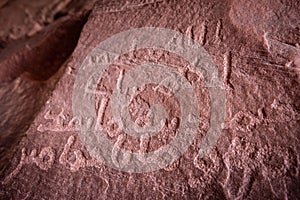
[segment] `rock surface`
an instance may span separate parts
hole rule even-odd
[[[76,17],[63,17],[59,21],[43,30],[50,37],[40,40],[38,35],[31,36],[32,41],[41,41],[35,50],[25,50],[17,45],[10,52],[8,45],[3,48],[0,63],[1,86],[0,90],[1,114],[1,166],[5,166],[1,173],[0,199],[299,199],[300,195],[299,155],[300,149],[300,46],[300,1],[264,1],[258,2],[253,0],[237,1],[196,1],[136,1],[96,2],[86,22],[83,16],[78,14],[81,26]],[[72,97],[73,85],[82,62],[91,50],[104,40],[117,33],[133,28],[158,27],[172,29],[191,37],[205,48],[211,56],[223,78],[226,89],[226,119],[221,137],[213,150],[203,158],[198,157],[199,147],[209,124],[209,100],[205,87],[198,95],[202,100],[202,127],[194,142],[181,158],[169,166],[158,171],[137,174],[117,171],[106,166],[91,156],[82,143],[77,133],[76,122],[72,113]],[[60,58],[44,56],[49,45],[55,45],[60,53],[68,49],[56,41],[56,29],[51,27],[61,27],[64,33],[72,35],[65,26],[64,22],[74,22],[78,25],[69,29],[79,36],[77,45],[73,42],[65,43],[76,46],[74,52],[71,46],[67,56]],[[131,106],[133,120],[144,117],[149,103],[161,100],[175,110],[174,118],[178,110],[176,101],[165,97],[155,98],[155,94],[150,98],[146,98],[151,89],[144,88],[133,100]],[[126,141],[110,121],[111,117],[109,113],[112,106],[109,101],[103,122],[109,136],[113,142],[122,147],[134,151],[139,150],[139,144],[130,140]],[[98,87],[104,86],[106,92],[111,91],[118,74],[112,69]],[[124,55],[121,60],[130,60],[131,64],[150,57],[147,51],[137,51],[132,55]],[[159,136],[150,148],[156,148],[172,137],[172,129]],[[58,60],[60,64],[50,64],[46,69],[40,68],[40,63],[52,63],[52,59]],[[174,64],[177,70],[186,65],[180,60]],[[193,81],[193,73],[186,73],[186,79]],[[170,63],[167,54],[159,61]],[[41,52],[42,60],[33,58]],[[33,64],[23,65],[24,59]],[[7,63],[13,63],[13,72]],[[19,54],[25,57],[18,61]],[[24,136],[20,142],[18,136]],[[7,40],[7,44],[15,45]]]

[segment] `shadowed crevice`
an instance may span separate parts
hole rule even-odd
[[[82,29],[88,18],[90,12],[83,12],[73,16],[66,16],[57,21],[38,34],[26,41],[18,41],[12,46],[5,48],[0,54],[0,137],[0,173],[3,177],[3,173],[8,166],[14,153],[14,148],[20,141],[26,131],[30,126],[38,113],[48,99],[54,89],[57,82],[65,71],[61,68],[70,56],[76,46]]]

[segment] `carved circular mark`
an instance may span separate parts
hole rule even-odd
[[[215,144],[221,132],[221,125],[225,117],[225,94],[223,84],[219,79],[217,69],[209,55],[203,48],[186,36],[172,30],[157,28],[141,28],[126,31],[115,35],[99,44],[86,58],[77,75],[73,93],[73,109],[74,115],[89,119],[94,118],[92,125],[81,124],[79,136],[91,155],[110,167],[122,171],[140,173],[158,170],[171,164],[183,154],[191,144],[199,130],[200,116],[199,100],[194,89],[196,85],[193,81],[193,74],[196,80],[200,78],[204,79],[209,94],[210,104],[210,126],[201,146],[199,157],[204,156]],[[176,70],[168,65],[157,62],[140,63],[133,67],[122,68],[112,65],[118,58],[129,52],[133,52],[139,49],[149,49],[149,51],[162,50],[179,56],[189,63],[187,67]],[[164,127],[176,129],[174,136],[167,143],[152,151],[145,151],[150,140],[162,131]],[[151,98],[143,99],[142,90],[150,91],[152,87],[153,96],[158,95],[174,97],[173,105],[178,104],[177,114],[173,115],[169,108],[159,101],[150,102]],[[140,148],[138,152],[131,151],[122,147],[126,141],[127,137],[137,138],[140,142]],[[118,75],[116,79],[110,78],[113,88],[109,88],[110,83],[100,84],[109,69],[115,69]],[[145,99],[144,108],[140,110],[130,109],[135,100],[141,106]],[[112,117],[108,121],[106,115],[107,109],[111,111]],[[150,60],[154,58],[158,61],[161,55],[154,55],[145,60]],[[102,129],[109,123],[112,131]],[[117,138],[114,145],[108,135]],[[94,105],[98,97],[99,105]],[[125,59],[122,64],[127,64]]]

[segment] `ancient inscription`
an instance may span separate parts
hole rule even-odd
[[[6,184],[18,174],[21,170],[24,165],[33,163],[35,164],[41,169],[46,171],[52,167],[54,162],[55,156],[55,152],[53,148],[49,147],[44,147],[38,155],[37,156],[37,151],[38,150],[34,149],[28,155],[26,152],[26,148],[23,148],[21,153],[21,157],[19,163],[15,169],[2,181],[2,184]]]
[[[25,164],[35,164],[42,170],[48,171],[53,165],[56,157],[55,150],[51,147],[43,147],[39,154],[38,154],[36,149],[34,149],[28,154],[26,153],[27,149],[25,148],[22,149],[21,156],[19,163],[13,171],[7,176],[6,176],[2,182],[2,184],[6,184],[19,174]],[[63,151],[59,157],[59,163],[71,170],[69,171],[76,172],[82,168],[89,167],[102,168],[102,164],[94,159],[87,159],[83,154],[82,150],[77,149],[73,151],[74,156],[75,154],[75,161],[69,161],[70,155],[72,151],[71,148],[75,141],[75,136],[70,136],[67,141],[64,147]]]

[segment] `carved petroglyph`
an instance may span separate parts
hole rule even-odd
[[[27,153],[26,155],[26,150],[24,147],[22,150],[21,158],[18,165],[17,166],[2,182],[2,184],[6,184],[18,174],[21,170],[24,165],[33,163],[35,164],[41,169],[46,171],[50,169],[53,165],[55,157],[55,151],[53,148],[49,147],[44,147],[38,155],[37,154],[37,150],[35,149],[33,149],[29,155]]]
[[[121,93],[121,89],[122,83],[124,76],[124,70],[122,70],[124,69],[120,70],[119,76],[117,80],[117,88],[120,93]]]
[[[150,141],[150,137],[147,135],[142,135],[140,138],[140,153],[146,153],[148,150]]]
[[[127,165],[129,165],[128,164],[130,160],[130,154],[126,153],[122,155],[124,156],[119,156],[119,152],[122,151],[121,148],[120,148],[125,141],[126,139],[126,135],[122,134],[118,136],[117,140],[114,145],[113,148],[111,157],[114,164],[119,167],[123,167]]]
[[[218,43],[222,42],[222,37],[221,33],[222,25],[222,20],[220,20],[222,19],[218,20],[216,27],[215,38],[215,42]]]
[[[62,108],[60,113],[55,115],[51,110],[48,110],[44,116],[44,119],[50,120],[50,122],[44,124],[40,124],[37,128],[37,130],[41,132],[52,131],[56,132],[71,131],[75,131],[75,127],[72,126],[72,122],[69,126],[66,122],[69,117],[69,115],[64,113],[64,109]],[[73,119],[69,121],[75,121],[75,119]]]
[[[86,158],[81,150],[75,150],[74,152],[75,156],[75,160],[76,161],[72,162],[68,160],[69,153],[70,155],[71,148],[75,141],[75,137],[74,136],[70,136],[67,141],[67,142],[64,147],[63,151],[59,158],[59,163],[67,167],[69,167],[72,172],[76,172],[77,171],[81,168],[88,167],[93,166],[91,167],[101,168],[102,165],[97,162],[96,160],[92,159],[89,160],[87,159]]]
[[[55,160],[55,150],[51,147],[44,147],[37,156],[37,150],[33,149],[28,155],[25,148],[22,149],[21,157],[19,163],[15,169],[7,176],[6,176],[2,182],[2,184],[6,184],[19,174],[21,170],[24,165],[33,163],[37,165],[40,169],[46,171],[50,169],[53,165]],[[102,169],[102,164],[96,160],[92,158],[93,159],[87,159],[84,155],[82,151],[77,149],[73,152],[75,156],[75,161],[71,162],[68,158],[70,158],[71,148],[75,141],[75,136],[70,136],[67,141],[61,154],[59,158],[59,163],[70,169],[70,171],[75,172],[82,168],[89,167],[93,167],[97,168]]]
[[[203,47],[206,43],[207,32],[207,28],[206,21],[201,24],[201,28],[199,38],[198,40]]]
[[[156,92],[160,92],[170,97],[171,96],[178,91],[178,90],[180,86],[176,82],[172,81],[174,77],[175,78],[176,78],[175,75],[174,76],[170,77],[172,76],[166,78],[162,81],[155,87],[152,89]],[[164,85],[168,86],[168,88],[164,87]]]
[[[94,87],[96,87],[99,80],[97,78],[93,77],[91,77],[88,81],[85,87],[85,93],[88,94],[93,94],[105,96],[107,95],[107,92],[106,91],[98,90]]]
[[[160,100],[166,99],[166,106],[175,99],[183,106],[180,118],[180,123],[176,122],[177,118],[167,125],[172,127],[158,137],[163,140],[168,138],[164,135],[173,136],[173,142],[179,146],[166,144],[164,148],[159,148],[155,154],[149,153],[137,153],[121,148],[131,144],[123,141],[127,138],[122,133],[118,135],[112,133],[117,129],[111,127],[111,131],[108,132],[108,136],[118,140],[113,146],[104,137],[100,140],[92,140],[89,145],[96,145],[93,143],[101,143],[94,153],[98,153],[102,155],[101,149],[112,148],[109,152],[107,160],[112,161],[105,163],[116,169],[132,172],[150,171],[165,168],[172,169],[176,164],[168,166],[176,160],[188,145],[191,145],[193,138],[191,137],[197,133],[199,121],[199,110],[197,96],[193,88],[194,83],[198,87],[197,81],[202,81],[202,68],[207,68],[204,79],[208,82],[206,87],[214,87],[210,93],[214,106],[219,107],[222,103],[225,97],[224,88],[221,79],[219,81],[218,72],[206,51],[193,40],[199,33],[196,26],[190,25],[185,31],[185,35],[175,31],[164,29],[160,30],[156,28],[145,28],[129,30],[125,35],[119,34],[113,39],[120,38],[120,41],[128,40],[133,41],[126,47],[134,46],[130,49],[124,49],[129,53],[133,53],[134,58],[138,56],[138,52],[132,52],[139,47],[150,48],[146,45],[151,45],[155,49],[162,49],[174,54],[187,54],[180,57],[187,58],[189,63],[198,62],[193,66],[189,66],[184,62],[185,66],[191,67],[188,72],[183,70],[181,74],[187,74],[187,77],[182,77],[176,72],[177,62],[183,62],[175,58],[174,68],[163,65],[155,64],[151,62],[140,65],[130,70],[126,68],[122,71],[114,71],[113,79],[116,79],[116,87],[108,89],[112,92],[109,108],[111,111],[113,122],[109,122],[115,124],[128,134],[138,138],[145,133],[149,134],[149,137],[160,132],[166,123],[168,109],[164,109],[165,105],[161,105]],[[93,112],[95,103],[90,103],[90,96],[85,93],[83,86],[92,75],[82,71],[82,76],[78,76],[75,82],[73,101],[73,112],[87,116],[94,115],[97,113],[91,112],[86,112],[87,105],[81,106],[84,98]],[[150,111],[135,116],[134,113],[130,113],[131,106],[140,94],[144,95],[146,91],[139,93],[142,87],[152,90],[151,93],[157,92],[157,97],[149,96],[150,101],[158,101],[158,103],[152,106],[148,105]],[[222,108],[218,109],[218,115],[213,122],[216,126],[212,125],[208,135],[214,130],[214,137],[208,138],[205,144],[206,151],[202,155],[209,151],[209,146],[214,145],[212,141],[215,141],[216,135],[221,133],[218,121],[224,119],[219,115],[223,115]],[[98,53],[91,52],[91,56],[95,55],[102,51],[107,51],[124,52],[119,45],[102,48],[100,48],[105,42],[99,45]],[[103,119],[102,115],[106,102],[100,104],[99,112],[96,117],[103,124],[104,132],[107,124],[107,118]],[[140,144],[142,151],[147,151],[148,141],[142,140]],[[161,38],[156,42],[157,37],[153,37],[157,31],[157,36],[163,36],[164,33],[166,37],[161,37],[165,40],[162,44]],[[96,85],[105,80],[98,76],[99,81],[95,80],[92,85]],[[196,120],[187,121],[187,116],[191,113]],[[194,51],[191,58],[187,51],[190,47]],[[181,132],[185,132],[188,126],[187,134],[184,135],[184,139],[181,138]],[[140,159],[140,154],[146,154],[147,159]],[[78,133],[86,135],[91,133],[90,132],[81,131]],[[149,37],[150,44],[146,43],[145,37]],[[147,59],[154,51],[148,51]],[[140,105],[133,109],[141,111]],[[177,133],[173,130],[173,126],[177,128]],[[85,63],[80,71],[85,69]],[[102,72],[108,69],[104,66]],[[203,60],[210,62],[203,64]],[[139,141],[134,141],[137,146]],[[92,65],[91,70],[96,67]],[[202,49],[204,54],[201,57]],[[216,112],[211,112],[213,116]],[[134,64],[140,64],[133,61]],[[119,61],[123,61],[121,57]],[[96,68],[95,71],[100,70]]]
[[[82,126],[83,126],[88,129],[92,127],[96,121],[95,119],[89,118],[85,118],[85,119],[80,116],[75,116],[71,118],[71,116],[70,115],[65,113],[64,109],[61,109],[61,111],[59,114],[55,114],[50,110],[48,110],[44,116],[45,119],[49,120],[48,122],[41,124],[36,129],[40,132],[45,132],[49,131],[54,132],[72,132],[79,131],[80,124]]]
[[[226,85],[231,89],[233,89],[233,86],[230,81],[232,69],[232,56],[230,50],[228,53],[227,51],[223,58],[224,72],[223,72],[224,74],[224,78],[223,76],[225,84]]]
[[[188,40],[189,44],[192,44],[195,39],[194,30],[194,26],[190,25],[187,27],[186,33],[185,31],[185,35],[192,39],[193,40],[189,40],[189,42]]]
[[[198,42],[200,45],[204,46],[206,43],[206,39],[208,31],[207,30],[207,22],[205,21],[199,26],[189,25],[186,30],[185,33],[185,34],[187,37],[193,39],[188,41],[188,44],[193,44],[194,41]]]
[[[102,125],[103,123],[104,116],[106,108],[108,104],[109,99],[105,97],[101,99],[101,101],[98,111],[98,116],[97,114],[98,120],[96,121]]]

